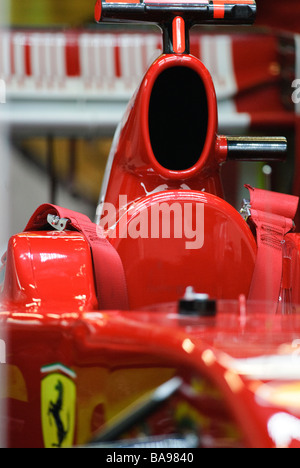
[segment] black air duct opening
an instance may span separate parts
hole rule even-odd
[[[192,68],[177,66],[166,69],[158,76],[152,90],[149,106],[149,133],[153,152],[158,163],[166,169],[180,171],[187,170],[196,164],[202,153],[206,139],[208,124],[208,105],[206,91],[202,79]]]

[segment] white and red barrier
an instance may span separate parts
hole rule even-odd
[[[149,65],[161,52],[161,33],[149,33],[131,32],[127,33],[80,31],[9,30],[0,32],[0,79],[5,88],[7,100],[12,102],[16,107],[7,113],[8,122],[21,127],[24,119],[24,127],[39,126],[43,124],[63,126],[63,121],[70,126],[86,125],[105,126],[105,117],[108,128],[115,127],[122,114],[125,106]],[[278,125],[291,126],[294,122],[294,113],[287,110],[282,104],[280,82],[280,69],[278,49],[278,36],[259,32],[254,33],[208,34],[193,32],[191,36],[191,53],[201,58],[211,73],[216,87],[220,114],[220,126],[223,131]],[[67,102],[65,111],[58,112],[50,107],[50,100]],[[80,107],[67,108],[71,102],[82,102],[90,104],[89,109]],[[31,101],[31,111],[23,116],[23,103]],[[104,107],[98,106],[96,115],[94,105],[100,101]],[[38,101],[46,102],[45,107],[38,106],[35,110]],[[75,120],[77,110],[80,114]]]

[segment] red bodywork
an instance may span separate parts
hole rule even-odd
[[[299,356],[299,263],[300,239],[298,234],[287,234],[288,260],[283,272],[281,298],[277,315],[270,314],[268,307],[268,290],[264,302],[247,302],[257,253],[256,239],[248,224],[235,209],[224,200],[219,172],[227,156],[227,139],[218,135],[217,106],[213,83],[205,66],[196,58],[188,54],[164,54],[153,63],[129,105],[115,137],[101,194],[103,212],[101,223],[122,261],[128,288],[129,310],[102,310],[97,298],[90,246],[81,233],[68,230],[60,232],[50,229],[21,233],[11,238],[4,262],[5,277],[1,287],[1,319],[2,367],[6,372],[7,383],[2,389],[2,397],[7,405],[7,445],[13,447],[59,447],[87,444],[124,410],[130,412],[134,403],[174,376],[182,377],[184,384],[161,408],[132,427],[122,436],[128,439],[143,435],[154,436],[192,432],[199,436],[199,447],[300,447],[299,393],[300,389]],[[217,314],[213,317],[192,317],[178,314],[178,304],[188,286],[216,300]],[[177,235],[175,221],[167,235],[151,236],[152,208],[162,203],[169,208],[170,219],[176,218],[174,203],[181,216],[181,236]],[[193,126],[186,104],[198,109],[205,131],[198,141],[198,156],[192,164],[193,152],[189,140],[197,139],[195,135],[187,136],[187,129]],[[163,128],[156,124],[159,114],[170,108],[173,101],[174,106]],[[174,166],[172,157],[179,147],[184,148],[182,160]],[[159,107],[160,100],[167,99],[167,81],[173,88],[166,106]],[[116,208],[116,216],[112,219],[105,215],[108,205]],[[197,234],[191,227],[201,219],[201,232]],[[180,106],[182,113],[173,121],[173,111]],[[165,147],[163,151],[156,147],[156,140]],[[143,220],[148,231],[140,231]],[[177,47],[181,40],[176,35]]]

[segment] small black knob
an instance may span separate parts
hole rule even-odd
[[[208,294],[199,294],[195,293],[192,287],[188,287],[183,298],[179,300],[179,314],[187,316],[210,317],[215,317],[217,312],[216,301],[209,298]]]

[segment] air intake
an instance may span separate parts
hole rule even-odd
[[[208,127],[208,105],[206,91],[202,79],[196,71],[189,67],[175,66],[165,70],[157,77],[151,93],[149,107],[149,133],[152,149],[157,162],[166,169],[176,171],[184,171],[194,166],[201,156],[206,139]]]

